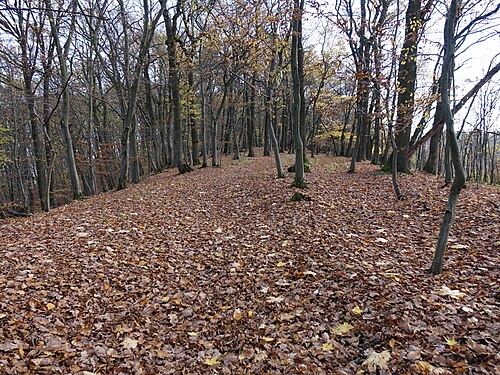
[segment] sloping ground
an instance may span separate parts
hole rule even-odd
[[[400,177],[407,200],[400,202],[394,198],[389,176],[378,173],[376,168],[364,163],[353,176],[346,173],[347,160],[319,157],[313,160],[313,173],[307,176],[311,201],[292,202],[291,176],[281,180],[275,179],[273,159],[260,157],[179,176],[170,171],[122,191],[109,193],[29,218],[0,221],[0,374],[211,374],[271,373],[302,374],[357,374],[373,372],[393,374],[490,374],[499,373],[499,240],[499,188],[470,186],[462,193],[443,275],[434,278],[427,274],[448,190],[439,188],[441,180],[422,174]]]

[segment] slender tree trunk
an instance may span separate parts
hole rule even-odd
[[[460,156],[460,152],[454,129],[454,121],[450,103],[449,92],[450,82],[454,68],[455,40],[454,36],[458,7],[460,0],[451,0],[446,19],[444,35],[444,42],[445,50],[442,71],[442,80],[440,88],[443,110],[443,116],[446,123],[446,128],[452,162],[455,172],[455,177],[451,187],[448,200],[437,243],[431,268],[431,274],[436,275],[442,272],[444,257],[449,235],[454,218],[459,195],[465,184],[465,175]]]
[[[192,148],[192,158],[194,166],[200,164],[199,155],[200,151],[199,148],[199,137],[195,112],[195,91],[194,74],[191,69],[188,74],[188,80],[189,86],[191,90],[189,98],[189,119],[191,136]]]
[[[77,169],[73,146],[71,133],[69,127],[70,93],[67,87],[70,76],[67,66],[71,41],[75,26],[76,20],[75,12],[77,5],[76,1],[74,2],[72,19],[71,20],[69,34],[64,45],[62,45],[59,36],[58,26],[54,17],[52,9],[52,5],[50,0],[45,0],[45,4],[47,8],[51,29],[58,57],[61,77],[61,88],[62,94],[60,127],[61,125],[62,135],[66,150],[67,165],[72,187],[73,199],[82,199],[83,193],[80,180]]]
[[[252,78],[251,86],[246,89],[247,93],[246,98],[247,96],[247,135],[248,153],[248,157],[255,157],[254,147],[255,125],[255,99],[256,93],[254,77]],[[251,92],[248,94],[248,90]]]
[[[208,166],[207,155],[207,151],[206,128],[206,119],[205,98],[205,94],[203,86],[203,80],[200,80],[201,103],[201,136],[202,158],[202,163],[201,167],[204,168]]]
[[[23,79],[23,88],[26,100],[26,104],[28,108],[29,119],[35,163],[37,188],[42,211],[48,211],[50,208],[49,203],[46,198],[48,188],[46,174],[47,161],[44,152],[44,144],[35,107],[35,94],[33,88],[33,83],[34,67],[31,63],[29,56],[27,41],[28,39],[25,33],[25,26],[20,17],[19,24],[19,29],[23,31],[23,35],[19,38],[19,42],[21,50],[21,60]]]

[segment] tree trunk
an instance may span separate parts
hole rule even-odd
[[[253,148],[254,144],[255,124],[255,98],[256,94],[255,83],[253,76],[252,81],[250,87],[247,87],[246,91],[247,105],[246,111],[247,125],[247,135],[248,153],[248,157],[254,157],[255,153]],[[250,90],[250,94],[248,94],[248,90]]]
[[[292,71],[293,93],[292,124],[293,128],[295,148],[295,176],[293,186],[303,189],[306,185],[304,175],[304,151],[301,130],[305,127],[302,123],[302,95],[303,89],[301,77],[303,73],[300,68],[299,57],[302,46],[302,24],[303,0],[294,0],[292,26],[291,67]]]
[[[192,149],[192,161],[193,166],[200,165],[199,154],[200,153],[199,146],[199,137],[195,112],[195,91],[194,74],[191,69],[188,73],[188,83],[191,90],[189,94],[189,120],[191,137]]]
[[[446,19],[444,35],[444,42],[445,50],[441,77],[440,90],[443,109],[443,117],[446,123],[447,138],[449,139],[450,153],[455,173],[455,177],[451,187],[448,200],[437,243],[431,268],[431,274],[436,275],[442,272],[444,257],[449,235],[455,214],[457,201],[460,193],[465,184],[465,175],[460,156],[460,152],[454,129],[454,121],[450,103],[449,92],[450,82],[452,75],[454,66],[455,44],[455,40],[454,36],[459,0],[451,0]]]
[[[189,165],[185,162],[185,158],[183,146],[183,131],[181,119],[180,85],[179,80],[179,75],[177,63],[176,21],[179,15],[179,11],[171,18],[166,9],[164,12],[164,17],[167,35],[167,38],[166,42],[168,51],[169,71],[169,80],[172,98],[173,116],[173,126],[174,130],[173,143],[173,147],[174,165],[177,167],[180,174],[191,171]]]
[[[62,45],[59,36],[58,26],[54,17],[52,9],[52,5],[50,0],[45,0],[45,4],[47,8],[51,30],[55,45],[58,57],[60,70],[62,98],[61,103],[61,115],[60,124],[62,132],[63,141],[65,145],[66,153],[67,165],[72,187],[73,199],[82,199],[83,193],[77,169],[73,146],[71,133],[69,127],[70,93],[67,87],[69,81],[68,60],[72,37],[76,23],[76,19],[75,14],[77,3],[74,1],[73,9],[73,13],[70,25],[69,34],[64,45]]]
[[[405,37],[401,52],[397,82],[398,94],[396,123],[395,132],[397,148],[398,171],[408,173],[410,166],[410,161],[408,153],[412,122],[414,113],[414,97],[417,74],[417,58],[419,35],[423,25],[424,20],[422,16],[421,4],[421,0],[409,0],[406,16]]]

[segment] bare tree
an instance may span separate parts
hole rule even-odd
[[[453,76],[453,70],[455,54],[455,28],[460,4],[460,0],[451,0],[447,13],[444,34],[444,53],[440,86],[441,102],[443,113],[443,117],[446,124],[446,134],[450,151],[450,155],[455,173],[455,177],[452,184],[443,220],[441,225],[437,244],[435,249],[434,258],[431,267],[431,273],[434,275],[440,274],[442,270],[445,252],[448,242],[448,238],[455,215],[457,201],[460,193],[465,185],[465,174],[462,163],[454,128],[454,118],[450,103],[450,81]]]

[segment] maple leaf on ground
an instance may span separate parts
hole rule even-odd
[[[351,310],[354,314],[359,315],[363,313],[363,309],[362,309],[358,306],[357,305]]]
[[[451,347],[457,344],[457,341],[454,339],[446,339],[446,344]]]
[[[354,326],[348,323],[344,323],[335,327],[332,331],[333,333],[337,335],[341,335],[349,332]]]
[[[378,354],[376,351],[373,351],[367,359],[363,363],[363,365],[368,367],[368,371],[371,373],[375,373],[378,369],[388,369],[387,363],[391,357],[391,354],[386,350]]]

